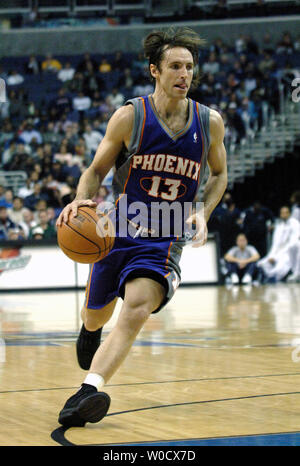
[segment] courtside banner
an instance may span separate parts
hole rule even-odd
[[[76,263],[69,259],[60,249],[55,242],[46,242],[42,241],[32,242],[0,242],[0,290],[17,290],[36,289],[85,288],[89,271],[89,265]],[[218,261],[218,241],[214,235],[209,235],[207,243],[199,248],[193,248],[190,243],[184,247],[180,263],[182,274],[181,284],[215,284],[219,282]]]

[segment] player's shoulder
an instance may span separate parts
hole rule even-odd
[[[116,132],[120,134],[125,135],[132,130],[134,119],[134,110],[132,105],[123,105],[116,110],[110,118],[107,130],[110,132],[114,133]]]

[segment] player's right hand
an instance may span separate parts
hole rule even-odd
[[[57,227],[61,226],[63,222],[67,223],[69,218],[70,214],[74,217],[76,217],[78,212],[78,208],[81,206],[87,206],[93,208],[97,206],[97,203],[89,199],[85,199],[87,200],[74,200],[70,203],[66,205],[62,211],[57,219],[56,224]]]

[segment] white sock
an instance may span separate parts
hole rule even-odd
[[[94,386],[98,392],[100,388],[102,388],[105,384],[104,378],[100,375],[96,373],[89,373],[86,377],[84,381],[85,384],[88,384]]]

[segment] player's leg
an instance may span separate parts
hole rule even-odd
[[[110,400],[109,396],[105,393],[96,391],[113,375],[127,355],[139,332],[151,313],[159,308],[165,297],[166,291],[162,285],[154,280],[147,278],[137,278],[126,281],[124,300],[117,323],[103,343],[97,350],[94,356],[89,373],[79,391],[69,399],[67,401],[59,416],[59,422],[66,426],[82,426],[87,422],[97,422],[105,416],[109,408]]]
[[[76,344],[77,359],[79,364],[82,369],[87,370],[90,368],[91,362],[94,355],[100,344],[101,340],[102,329],[104,325],[111,317],[115,308],[117,297],[111,301],[111,302],[99,309],[93,309],[83,306],[81,312],[81,316],[83,323]]]
[[[90,372],[100,374],[106,383],[110,379],[127,355],[139,332],[151,313],[157,309],[164,299],[166,291],[164,287],[158,282],[148,278],[136,278],[126,283],[124,300],[117,323],[114,328],[97,351],[94,357],[91,365]]]

